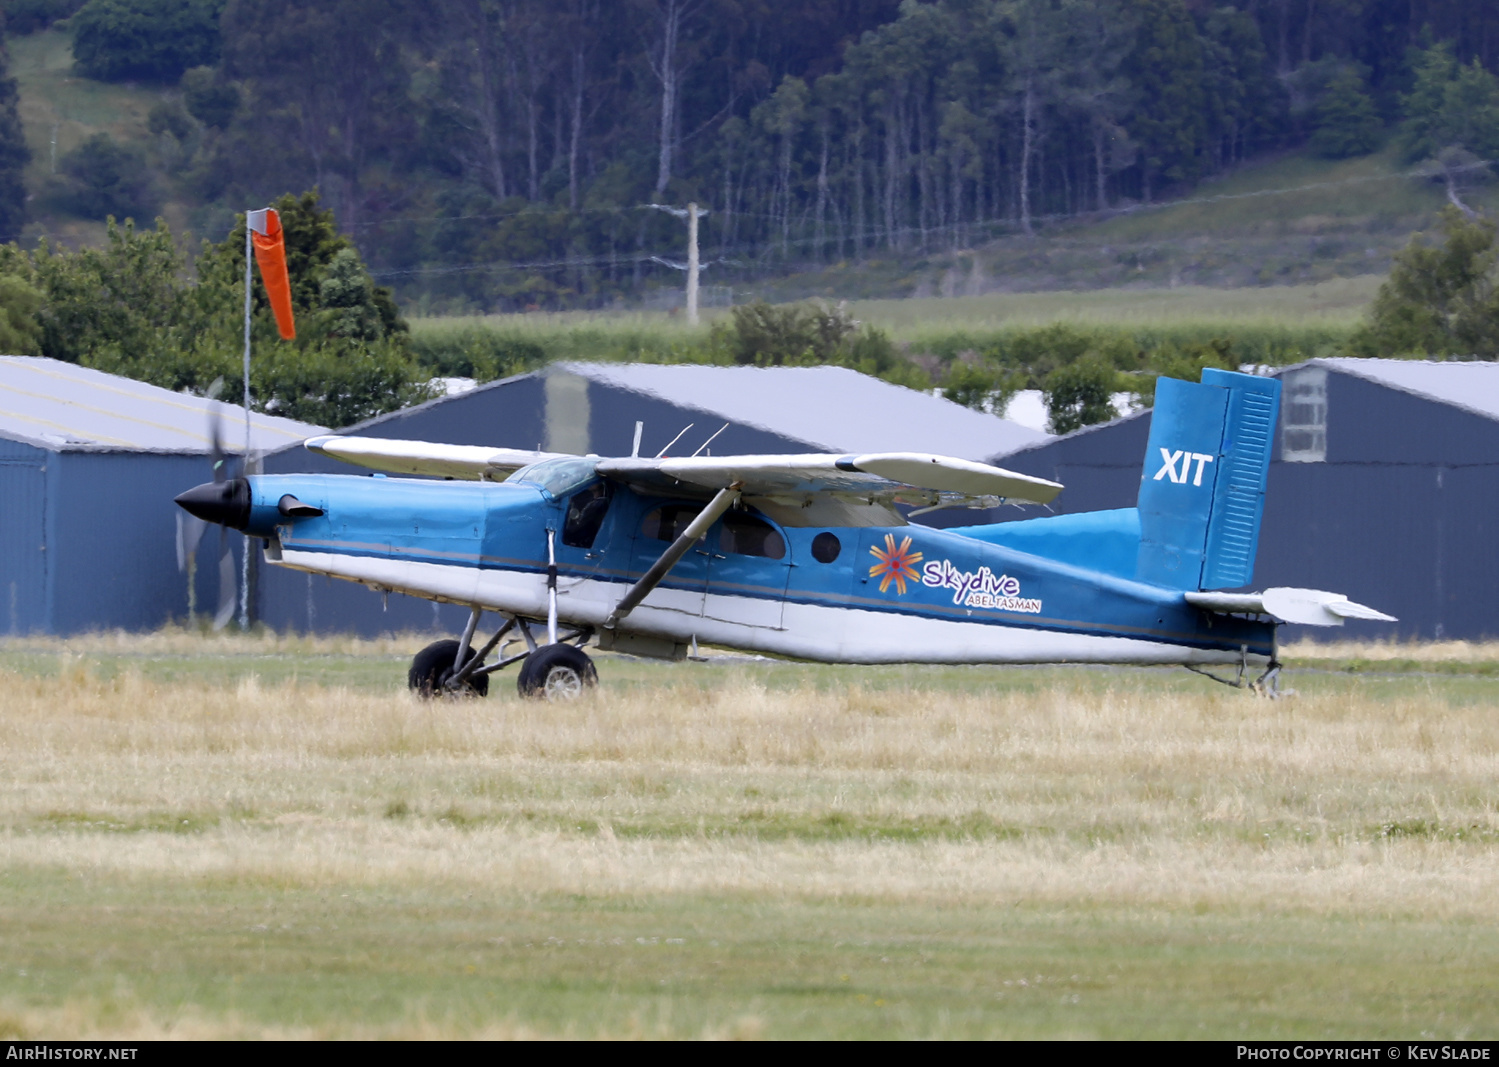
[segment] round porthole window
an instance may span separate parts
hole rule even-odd
[[[841,550],[841,542],[837,536],[829,532],[824,532],[819,534],[813,539],[811,549],[814,559],[822,563],[833,563],[838,557]]]

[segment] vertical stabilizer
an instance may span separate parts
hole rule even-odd
[[[1159,379],[1139,498],[1141,537],[1136,573],[1140,580],[1187,590],[1231,588],[1247,584],[1252,577],[1280,387],[1278,380],[1208,369],[1201,384]]]

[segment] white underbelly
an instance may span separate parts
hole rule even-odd
[[[1238,664],[1242,656],[1237,650],[1209,650],[1138,638],[1077,633],[997,623],[939,619],[860,608],[785,602],[781,612],[767,613],[763,599],[709,594],[712,609],[705,613],[703,592],[657,587],[620,625],[622,631],[743,650],[832,663],[894,663],[1007,664],[1064,662],[1138,664]],[[382,558],[283,549],[281,566],[321,573],[423,598],[481,607],[503,613],[544,619],[548,609],[545,575]],[[564,624],[600,626],[628,587],[627,583],[568,577],[558,582],[558,616]],[[1249,655],[1249,664],[1264,664],[1268,657]],[[779,627],[764,624],[778,617]]]

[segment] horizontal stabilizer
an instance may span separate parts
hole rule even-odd
[[[357,466],[381,471],[457,479],[500,481],[520,468],[545,459],[557,458],[560,454],[528,450],[440,444],[428,442],[351,436],[326,435],[309,439],[303,445],[310,451]]]
[[[1204,610],[1228,614],[1268,614],[1286,623],[1321,626],[1341,626],[1346,619],[1395,622],[1395,617],[1351,601],[1339,594],[1316,590],[1279,587],[1252,594],[1239,594],[1215,592],[1187,592],[1183,595],[1188,603]]]

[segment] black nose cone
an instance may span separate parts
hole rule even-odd
[[[248,481],[242,477],[225,481],[204,483],[177,496],[174,501],[190,514],[205,521],[240,530],[245,529],[249,523],[251,508],[251,493]]]

